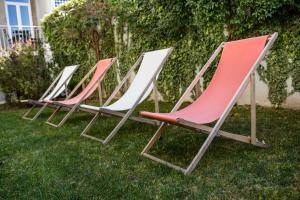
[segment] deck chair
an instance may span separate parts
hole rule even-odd
[[[258,141],[256,137],[256,122],[255,93],[255,71],[276,39],[279,34],[275,34],[241,40],[228,42],[223,42],[216,50],[194,79],[182,96],[171,111],[170,113],[161,113],[141,112],[140,115],[145,117],[163,122],[141,153],[143,156],[180,171],[186,175],[191,173],[194,169],[215,137],[219,136],[262,147],[267,147],[267,144]],[[161,136],[162,132],[169,125],[175,125],[184,127],[203,132],[208,133],[208,136],[198,152],[186,169],[153,156],[149,152],[150,149]],[[246,88],[249,82],[251,86],[251,136],[244,136],[219,130],[224,121],[242,93]],[[217,56],[222,50],[222,53],[215,73],[207,88],[204,91],[192,104],[182,109],[178,110],[184,101],[188,96],[194,87]],[[216,122],[213,128],[204,125],[212,122]]]
[[[109,58],[111,59],[106,59],[98,61],[97,63],[85,76],[75,87],[65,100],[61,101],[54,101],[50,100],[44,101],[47,103],[43,106],[46,107],[49,105],[54,105],[58,107],[55,110],[47,120],[46,123],[50,125],[55,127],[59,127],[63,125],[65,122],[71,115],[77,109],[81,103],[90,97],[96,90],[98,87],[99,99],[100,104],[102,104],[102,100],[101,83],[108,69],[115,63],[116,59],[114,58]],[[55,124],[51,122],[51,121],[58,111],[63,108],[69,110],[69,111],[58,124]],[[93,76],[87,85],[84,88],[84,82],[91,76],[93,72],[94,72]],[[81,86],[83,87],[82,91],[78,94],[75,96],[73,96],[78,90]]]
[[[45,103],[45,101],[54,99],[61,95],[64,91],[66,96],[68,95],[67,86],[69,83],[75,71],[78,69],[79,65],[75,65],[71,66],[68,66],[63,69],[58,75],[49,87],[45,92],[40,98],[39,100],[35,100],[29,99],[27,103],[32,104],[32,107],[23,115],[22,119],[34,120],[40,115],[43,109],[43,107],[35,114],[33,118],[28,117],[29,113],[37,106],[43,106]]]
[[[152,124],[157,124],[157,122],[153,120],[145,119],[138,117],[131,116],[137,105],[143,102],[150,94],[154,88],[155,104],[155,110],[158,111],[158,94],[156,85],[156,81],[162,68],[168,57],[172,53],[173,48],[164,49],[155,51],[147,52],[141,55],[134,65],[133,65],[119,85],[115,89],[111,95],[104,104],[103,106],[99,107],[88,105],[80,105],[81,110],[95,114],[93,118],[83,131],[81,135],[105,144],[109,142],[128,119],[136,121],[141,122]],[[107,137],[103,140],[87,134],[88,131],[91,127],[96,121],[101,114],[113,116],[122,118],[117,125]],[[138,65],[140,65],[139,69],[134,79],[130,85],[127,91],[114,103],[110,104],[113,99]],[[126,110],[126,113],[121,112]]]

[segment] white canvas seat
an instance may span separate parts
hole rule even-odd
[[[89,111],[96,111],[97,113],[93,119],[82,133],[81,135],[106,143],[113,137],[129,117],[137,105],[141,103],[149,96],[152,91],[154,87],[154,83],[157,79],[161,70],[163,65],[173,49],[174,48],[168,48],[166,49],[158,50],[144,53],[137,62],[127,74],[119,86],[115,90],[107,101],[104,105],[100,107],[82,104],[80,107],[83,111],[91,110]],[[93,137],[86,134],[87,131],[98,117],[100,112],[106,112],[104,113],[121,116],[125,116],[112,132],[105,140],[101,140]],[[139,63],[140,63],[140,67],[134,79],[127,90],[122,96],[122,97],[115,102],[111,104],[109,104],[124,83],[128,78],[134,69]],[[127,113],[118,113],[122,111],[127,111]]]
[[[71,66],[67,66],[62,70],[49,87],[45,92],[40,98],[38,101],[30,100],[28,100],[29,103],[34,105],[23,115],[23,119],[35,120],[38,117],[42,110],[42,108],[38,111],[34,117],[32,118],[27,117],[32,110],[38,105],[43,105],[44,101],[51,100],[52,100],[58,97],[64,92],[65,92],[67,97],[67,86],[76,70],[78,69],[79,65],[73,65]]]
[[[76,71],[79,66],[80,65],[72,65],[74,66],[69,66],[65,67],[61,76],[58,82],[53,90],[52,90],[50,94],[49,94],[44,98],[39,100],[41,101],[54,99],[55,98],[62,94],[67,88],[66,88],[70,81],[74,72]]]

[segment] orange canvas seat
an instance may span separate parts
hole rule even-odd
[[[117,59],[113,58],[108,58],[110,59],[104,59],[97,62],[97,63],[86,75],[77,85],[65,100],[59,101],[57,101],[47,100],[45,106],[51,105],[55,105],[58,107],[48,119],[46,123],[55,127],[59,127],[63,125],[64,123],[70,116],[79,106],[82,102],[90,97],[97,89],[101,90],[101,83],[107,71],[112,65],[115,61]],[[50,121],[61,108],[65,108],[70,110],[61,121],[57,125],[50,122]],[[87,85],[82,89],[82,91],[75,96],[73,96],[76,91],[82,86],[87,79],[93,72],[95,72],[94,73],[91,79]],[[99,100],[101,104],[102,98],[99,90]]]
[[[111,65],[113,60],[111,59],[103,59],[105,60],[100,60],[96,65],[96,69],[92,78],[83,90],[77,95],[69,99],[61,101],[55,101],[49,100],[44,102],[46,102],[55,104],[56,102],[60,104],[71,105],[77,104],[79,102],[85,100],[90,97],[98,87],[97,83],[99,80],[105,73]]]
[[[230,42],[226,42],[224,45],[221,57],[218,66],[214,75],[206,90],[202,94],[201,96],[190,105],[183,109],[172,113],[159,113],[141,112],[142,116],[156,119],[172,123],[176,123],[176,119],[181,119],[195,123],[204,124],[212,122],[219,118],[224,111],[245,77],[251,70],[251,68],[260,54],[266,43],[268,36],[262,36],[260,37],[253,38]]]

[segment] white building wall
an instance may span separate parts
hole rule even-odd
[[[5,94],[4,93],[0,91],[0,105],[5,103]]]
[[[273,106],[272,105],[268,98],[269,89],[266,83],[265,83],[261,80],[260,79],[258,74],[256,71],[256,81],[255,79],[256,87],[256,99],[257,105],[269,107]],[[288,96],[281,106],[284,108],[296,109],[300,109],[300,92],[296,92],[291,95]],[[239,105],[249,105],[250,103],[250,86],[248,86],[244,93],[241,97],[238,102]],[[292,79],[293,78],[289,77],[286,82],[287,90],[288,94],[289,93],[293,91],[292,83]]]
[[[300,93],[298,92],[293,93],[292,95],[288,96],[284,103],[283,102],[283,107],[290,108],[300,109]],[[286,82],[287,86],[287,92],[290,93],[295,89],[292,86],[292,77],[289,77]]]
[[[43,17],[48,14],[55,8],[54,4],[54,0],[35,0],[36,8],[36,13],[38,21],[38,24],[41,24]]]
[[[269,89],[267,85],[261,80],[260,79],[259,75],[256,71],[255,76],[255,83],[256,95],[256,99],[257,105],[269,107],[272,106],[272,105],[268,98]],[[249,84],[243,95],[242,95],[238,101],[238,104],[241,105],[249,105],[250,103],[250,84]]]

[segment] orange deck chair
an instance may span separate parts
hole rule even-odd
[[[262,147],[268,147],[264,142],[259,142],[256,137],[256,120],[255,97],[255,71],[276,39],[279,34],[275,34],[258,37],[222,43],[220,45],[200,71],[170,113],[161,113],[141,112],[141,116],[158,120],[163,122],[155,134],[141,153],[144,156],[178,170],[186,174],[190,174],[194,169],[215,137],[219,136]],[[208,133],[208,137],[192,161],[186,169],[175,165],[153,156],[148,153],[150,149],[160,137],[163,130],[170,124],[180,126]],[[244,136],[219,130],[224,121],[242,93],[246,88],[250,81],[251,87],[251,136]],[[217,56],[222,50],[222,53],[215,73],[210,83],[198,99],[188,106],[182,109],[178,110],[183,102],[188,96],[194,87]],[[212,122],[216,122],[213,128],[204,125]]]
[[[102,105],[101,87],[101,83],[108,69],[115,63],[116,59],[114,58],[108,58],[110,59],[106,59],[98,61],[97,63],[85,76],[76,86],[66,99],[62,101],[54,101],[50,100],[44,101],[47,103],[43,106],[46,107],[50,104],[57,106],[57,107],[50,117],[47,119],[46,123],[55,127],[59,127],[62,126],[75,110],[79,108],[79,106],[82,102],[90,97],[96,90],[98,87],[100,105],[101,103]],[[51,120],[55,115],[61,108],[65,108],[69,110],[69,111],[64,117],[58,124],[51,123]],[[93,72],[94,72],[93,76],[87,85],[82,90],[79,94],[73,97],[75,93],[80,87],[84,85],[84,83]]]

